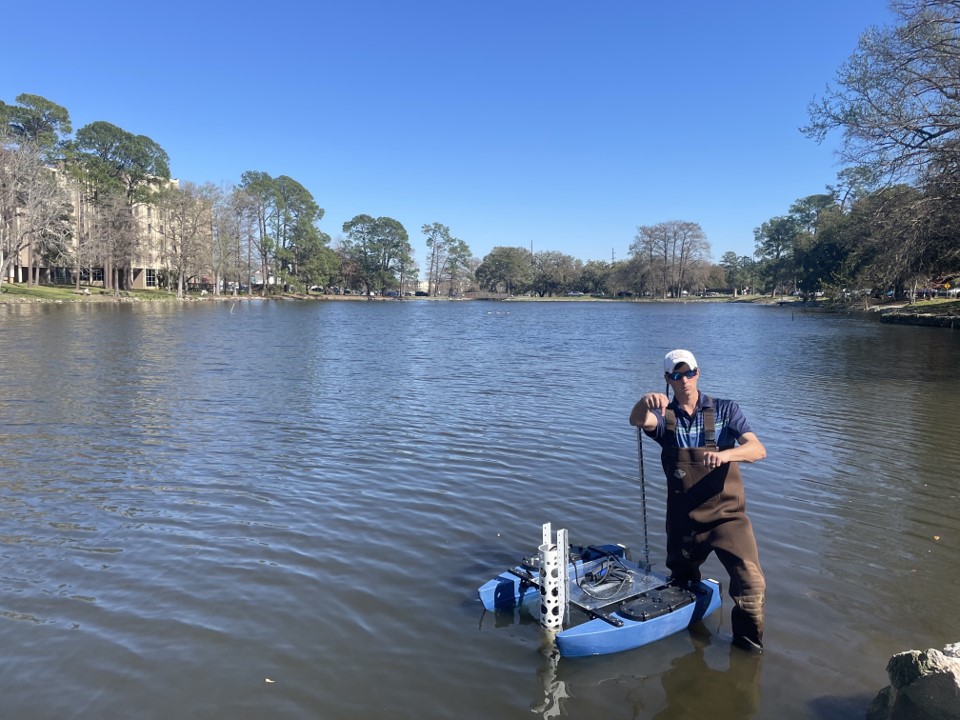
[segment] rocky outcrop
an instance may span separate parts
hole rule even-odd
[[[867,720],[960,720],[960,642],[946,646],[943,651],[932,649],[924,651],[912,650],[894,655],[886,667],[891,684],[879,693],[872,703],[867,713]]]
[[[942,327],[954,329],[960,328],[960,316],[953,314],[919,313],[888,311],[890,312],[883,312],[880,317],[881,322],[907,325],[937,327]]]

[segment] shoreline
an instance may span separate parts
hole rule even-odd
[[[813,312],[855,315],[860,314],[875,314],[880,322],[892,324],[960,329],[960,300],[925,302],[913,305],[899,301],[866,306],[862,304],[844,304],[821,300],[808,303],[793,297],[772,298],[764,296],[662,299],[658,298],[607,298],[554,296],[550,297],[423,297],[391,297],[355,295],[317,295],[285,294],[272,296],[211,294],[203,295],[189,294],[182,298],[166,293],[158,295],[156,291],[125,291],[118,295],[100,290],[87,293],[60,287],[14,285],[15,291],[11,293],[7,282],[0,289],[0,305],[19,304],[128,303],[177,302],[229,302],[270,301],[307,302],[485,302],[535,302],[660,303],[720,303],[755,304],[796,309]]]

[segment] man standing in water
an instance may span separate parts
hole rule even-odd
[[[766,451],[734,401],[710,397],[698,391],[699,367],[694,355],[685,349],[668,352],[664,359],[665,379],[674,396],[672,401],[663,393],[653,392],[643,395],[631,411],[630,422],[658,442],[662,449],[661,461],[667,480],[667,565],[676,581],[682,584],[701,580],[700,567],[713,551],[730,575],[729,593],[734,604],[731,615],[734,644],[757,653],[762,649],[765,583],[752,526],[745,512],[744,487],[739,468],[739,462],[751,463],[765,458]]]

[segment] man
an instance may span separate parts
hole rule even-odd
[[[682,584],[701,580],[700,567],[711,552],[715,552],[730,576],[729,593],[734,604],[731,616],[734,644],[757,653],[762,649],[765,583],[752,526],[745,512],[744,489],[739,469],[739,462],[751,463],[765,458],[766,451],[735,402],[710,397],[697,391],[700,369],[694,355],[686,350],[678,349],[667,353],[664,359],[664,377],[674,396],[672,402],[665,393],[648,392],[635,404],[629,420],[662,446],[661,462],[667,479],[667,565],[676,581]]]

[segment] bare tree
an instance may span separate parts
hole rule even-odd
[[[853,192],[852,199],[835,191],[857,232],[847,232],[850,265],[840,275],[861,278],[861,282],[876,283],[900,293],[918,276],[950,273],[960,261],[956,240],[960,203],[960,0],[894,0],[895,23],[888,27],[870,29],[862,35],[855,53],[839,68],[835,83],[809,107],[810,123],[802,130],[819,143],[832,131],[842,131],[841,161],[851,166],[843,172]]]
[[[210,266],[213,254],[212,247],[214,187],[210,185],[200,186],[187,182],[178,187],[169,186],[159,192],[158,207],[163,222],[159,227],[160,234],[165,240],[165,255],[161,259],[171,270],[177,281],[177,298],[183,298],[189,282],[194,277],[204,268]]]
[[[669,221],[652,226],[640,226],[629,251],[636,258],[648,259],[651,269],[655,268],[660,274],[659,282],[654,283],[665,298],[670,291],[678,297],[689,285],[691,269],[699,263],[709,260],[710,246],[700,224],[686,221]]]
[[[212,232],[210,252],[211,269],[214,275],[214,295],[220,295],[226,278],[237,265],[238,247],[236,239],[239,234],[230,202],[231,193],[226,187],[211,187],[212,211]],[[235,293],[239,281],[233,285]]]
[[[426,237],[425,243],[429,250],[427,285],[427,290],[430,295],[435,296],[439,293],[439,287],[440,279],[449,257],[450,244],[453,239],[450,234],[449,227],[435,221],[433,224],[424,224],[421,229]]]
[[[22,254],[26,252],[28,269],[38,264],[42,254],[61,255],[65,253],[65,244],[70,231],[67,220],[69,211],[69,197],[53,171],[46,166],[39,150],[29,142],[14,144],[0,140],[0,284],[10,276],[13,266],[19,262]],[[34,282],[33,272],[28,272],[28,284]]]
[[[93,260],[93,264],[103,268],[103,281],[105,289],[113,289],[115,295],[119,295],[121,284],[120,276],[123,271],[123,263],[116,263],[115,258],[135,259],[142,246],[142,233],[125,196],[117,193],[100,194],[97,205],[91,208],[92,218],[88,240],[88,250]]]
[[[874,175],[894,181],[915,179],[931,161],[945,153],[960,159],[960,149],[956,142],[960,133],[960,40],[957,30],[960,25],[960,0],[899,0],[890,4],[898,17],[898,24],[885,28],[871,28],[862,35],[856,51],[838,70],[835,84],[808,107],[810,122],[802,132],[821,143],[832,130],[842,130],[844,140],[839,154],[844,163],[870,169]]]

